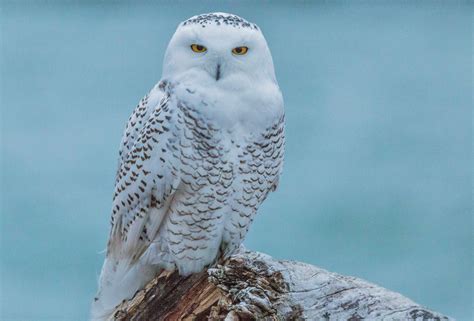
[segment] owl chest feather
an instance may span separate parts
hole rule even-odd
[[[239,246],[245,236],[259,206],[277,183],[282,163],[283,141],[282,119],[278,119],[275,126],[255,132],[246,132],[237,126],[232,128],[225,129],[209,119],[198,110],[182,103],[177,102],[178,110],[174,118],[174,136],[169,140],[168,148],[172,153],[172,171],[174,176],[179,177],[180,184],[170,208],[165,233],[170,254],[181,272],[185,274],[200,270],[206,265],[211,263],[220,253],[226,255]]]

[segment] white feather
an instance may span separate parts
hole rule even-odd
[[[112,225],[106,257],[101,273],[98,292],[92,308],[92,318],[99,321],[108,318],[116,306],[139,290],[161,269],[178,269],[180,274],[186,275],[200,271],[216,261],[222,255],[229,255],[241,244],[259,206],[277,185],[283,162],[284,136],[284,121],[283,100],[275,76],[271,55],[265,40],[258,27],[234,15],[217,13],[191,18],[180,25],[171,40],[165,55],[162,80],[139,104],[130,118],[122,140],[112,211]],[[240,46],[249,47],[248,54],[241,56],[233,54],[232,49]],[[189,48],[193,44],[199,44],[207,48],[206,53],[196,53]]]

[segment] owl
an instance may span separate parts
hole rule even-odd
[[[284,116],[283,99],[275,75],[271,54],[264,37],[258,26],[232,14],[212,13],[195,16],[181,23],[170,41],[164,57],[163,72],[160,82],[141,100],[129,119],[122,138],[112,206],[111,225],[105,260],[101,272],[97,294],[92,305],[92,320],[106,320],[120,302],[131,297],[162,270],[177,270],[184,276],[198,272],[233,253],[243,241],[259,207],[270,192],[277,188],[282,168],[284,152]]]

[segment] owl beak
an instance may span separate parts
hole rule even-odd
[[[219,64],[217,64],[216,72],[215,77],[216,81],[218,81],[220,79],[221,75],[221,65]]]

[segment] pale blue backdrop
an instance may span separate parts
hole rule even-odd
[[[287,144],[285,169],[279,190],[267,199],[250,231],[245,246],[277,257],[308,262],[338,272],[361,277],[399,292],[431,308],[463,320],[472,320],[472,305],[471,110],[472,98],[471,23],[472,5],[452,2],[447,6],[437,2],[418,4],[367,4],[347,5],[342,0],[333,5],[314,2],[182,2],[178,4],[86,3],[53,4],[1,3],[1,320],[86,320],[103,257],[107,234],[118,146],[124,125],[135,104],[160,78],[163,52],[178,23],[191,15],[213,11],[231,11],[261,25],[273,54],[277,75],[286,101],[287,123]]]

